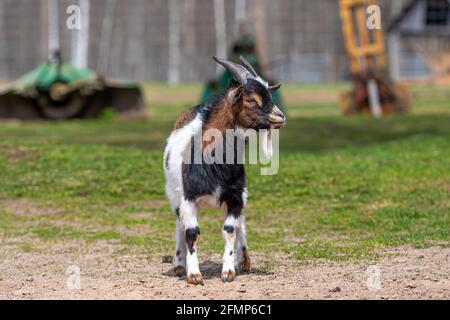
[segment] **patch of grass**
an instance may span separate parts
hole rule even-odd
[[[288,86],[284,90],[288,100],[288,125],[281,132],[280,172],[275,176],[261,176],[257,166],[248,166],[249,205],[246,212],[251,250],[266,252],[285,252],[298,259],[321,258],[340,260],[374,257],[374,249],[405,244],[424,246],[434,242],[450,243],[450,172],[450,109],[448,89],[436,88],[413,88],[413,113],[406,115],[394,115],[376,119],[364,116],[347,117],[339,116],[337,102],[329,98],[348,88],[347,84],[332,85]],[[151,103],[149,120],[136,122],[121,121],[112,117],[100,120],[57,122],[12,123],[0,125],[0,199],[28,199],[43,207],[55,207],[57,213],[23,216],[12,211],[21,209],[0,209],[0,234],[5,237],[35,236],[48,241],[63,241],[69,239],[83,239],[88,241],[111,240],[151,253],[170,253],[173,249],[174,218],[165,199],[162,154],[166,138],[176,115],[194,101],[200,86],[192,85],[172,88],[151,84],[145,87]],[[221,236],[222,214],[213,210],[202,212],[200,220],[202,230],[201,251],[220,252],[223,246]],[[159,101],[158,97],[179,93],[186,101]],[[26,252],[33,250],[33,246],[26,241],[21,248]]]
[[[34,251],[33,245],[29,243],[24,243],[20,245],[20,249],[25,253],[29,253]]]

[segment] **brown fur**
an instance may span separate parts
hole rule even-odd
[[[239,262],[239,271],[242,272],[249,272],[251,263],[250,260],[248,251],[246,247],[243,247],[242,250],[243,261]]]
[[[239,114],[239,124],[244,127],[250,127],[256,123],[264,122],[264,118],[262,114],[258,114],[254,109],[262,108],[262,97],[256,93],[253,93],[249,96],[244,97],[241,108]],[[257,104],[255,107],[255,103]]]
[[[233,89],[227,93],[226,98],[223,99],[218,107],[213,112],[208,122],[203,125],[203,132],[209,129],[216,129],[222,132],[229,128],[234,128],[236,124],[238,124],[245,128],[248,128],[265,121],[264,116],[256,111],[254,109],[262,109],[263,98],[258,94],[254,92],[249,95],[244,96],[243,93],[242,87],[238,87]],[[209,146],[213,147],[214,141],[202,141],[202,150]],[[233,97],[233,104],[229,102],[231,94]]]
[[[252,93],[251,95],[253,99],[257,102],[259,108],[260,107],[261,107],[263,102],[262,98],[259,94],[255,93]]]
[[[194,249],[194,251],[196,247],[200,238],[200,236],[201,235],[197,234],[195,239],[194,240],[192,244],[192,246]]]
[[[197,285],[199,284],[203,286],[204,285],[204,281],[202,276],[199,272],[199,274],[189,274],[187,277],[187,281],[189,284],[193,284]]]
[[[236,121],[237,123],[237,117],[236,119],[237,114],[236,110],[239,106],[239,101],[232,106],[227,100],[227,98],[224,98],[217,107],[212,113],[207,123],[204,124],[202,129],[204,133],[205,132],[210,129],[215,129],[220,131],[224,133],[226,129],[234,128]],[[202,141],[202,150],[214,143],[214,139],[213,141]]]
[[[234,281],[235,277],[236,277],[236,273],[232,271],[226,271],[228,272],[223,272],[221,278],[223,282],[230,282]]]
[[[177,266],[173,268],[172,267],[171,273],[173,276],[180,277],[186,274],[186,270],[184,266]]]
[[[216,129],[222,132],[229,128],[233,128],[236,121],[236,115],[233,111],[233,107],[224,99],[223,99],[220,104],[212,113],[208,122],[203,125],[203,132],[209,129]]]
[[[176,120],[174,125],[173,130],[179,129],[183,127],[194,119],[196,114],[195,109],[194,107],[193,107],[189,109],[180,114],[178,118]]]

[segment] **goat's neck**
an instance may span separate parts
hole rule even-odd
[[[237,123],[237,114],[235,110],[235,106],[230,105],[226,100],[224,97],[214,109],[211,113],[210,117],[203,125],[203,132],[209,129],[213,129],[221,131],[223,133],[225,133],[227,129],[236,129]]]
[[[209,118],[203,125],[202,129],[203,135],[209,130],[217,130],[221,132],[221,138],[223,142],[227,134],[228,129],[235,130],[239,128],[237,124],[238,124],[236,108],[238,106],[233,106],[228,103],[225,98],[217,105],[216,105]],[[215,141],[203,141],[202,146],[203,149],[207,147],[214,147],[218,141],[214,140]],[[215,136],[217,134],[212,134]]]

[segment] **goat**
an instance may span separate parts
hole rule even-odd
[[[186,154],[192,155],[190,151],[194,150],[195,137],[210,129],[219,130],[225,140],[225,131],[229,129],[280,129],[284,124],[286,118],[279,108],[273,104],[271,93],[275,92],[281,85],[271,86],[259,76],[248,62],[241,57],[241,64],[222,59],[212,58],[232,73],[233,79],[224,93],[215,96],[205,103],[189,109],[179,116],[167,141],[164,156],[164,167],[166,179],[166,193],[172,209],[176,215],[176,251],[172,271],[175,276],[187,274],[187,283],[204,285],[197,257],[197,249],[200,233],[198,221],[198,212],[207,204],[220,208],[224,211],[225,217],[222,233],[225,244],[221,280],[228,283],[235,279],[235,262],[234,253],[237,253],[239,272],[248,272],[250,268],[250,260],[247,248],[245,218],[241,213],[246,205],[247,193],[244,165],[239,163],[223,164],[192,163],[186,159]],[[202,142],[201,151],[209,145]]]

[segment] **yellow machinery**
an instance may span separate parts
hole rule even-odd
[[[380,116],[385,113],[402,112],[409,110],[409,95],[406,88],[392,82],[387,73],[387,63],[384,37],[382,27],[377,25],[377,19],[380,23],[379,8],[376,0],[340,0],[340,12],[346,49],[353,78],[353,90],[345,93],[341,96],[341,109],[344,114],[371,113],[375,116]]]

